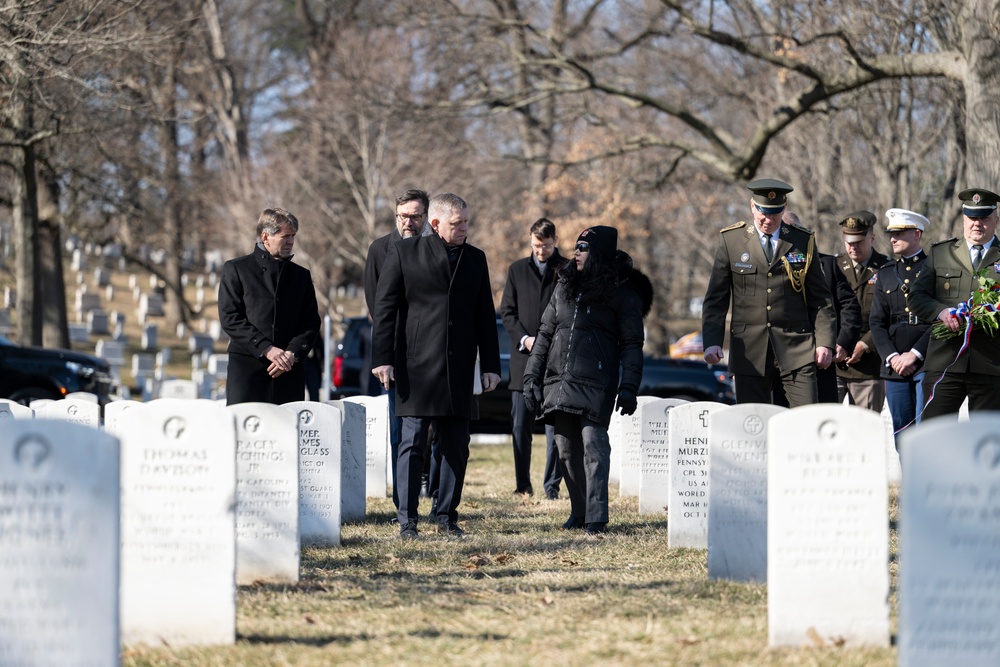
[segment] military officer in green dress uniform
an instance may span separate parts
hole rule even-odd
[[[870,329],[869,319],[877,285],[877,271],[891,259],[874,249],[874,228],[877,222],[876,214],[866,210],[849,213],[841,222],[845,251],[837,255],[837,266],[849,283],[861,308],[862,320],[860,338],[846,360],[837,363],[838,398],[841,403],[848,396],[850,403],[881,413],[885,400],[884,384],[879,374],[882,366]]]
[[[771,403],[774,389],[782,389],[791,407],[815,403],[817,399],[816,369],[830,366],[836,343],[836,318],[831,294],[816,258],[813,232],[781,222],[788,195],[794,188],[777,179],[760,179],[749,183],[752,223],[740,222],[721,231],[703,309],[704,358],[709,363],[717,363],[722,359],[727,315],[732,307],[729,368],[735,375],[737,403]]]
[[[998,219],[997,206],[1000,196],[986,189],[967,189],[958,194],[963,203],[963,239],[954,238],[932,245],[928,257],[913,286],[908,301],[911,311],[922,320],[931,322],[939,320],[953,332],[964,331],[966,323],[950,311],[968,300],[979,287],[977,272],[992,280],[1000,280],[1000,242],[995,235]],[[1000,337],[995,338],[980,328],[974,328],[968,349],[959,355],[965,337],[960,335],[948,340],[937,339],[932,334],[924,366],[925,374],[923,385],[925,399],[929,400],[922,413],[924,419],[958,412],[964,400],[968,396],[970,411],[1000,410],[1000,392],[996,389],[1000,378]]]

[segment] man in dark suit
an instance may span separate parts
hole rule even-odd
[[[260,214],[257,226],[258,242],[251,254],[227,261],[224,265],[219,290],[218,308],[222,328],[230,338],[228,349],[227,405],[248,402],[267,402],[277,404],[303,400],[305,391],[305,373],[302,363],[316,340],[320,323],[315,292],[309,271],[291,261],[295,236],[299,225],[294,215],[281,208],[267,208]]]
[[[837,264],[853,290],[860,305],[862,318],[861,336],[845,361],[837,362],[838,397],[840,401],[849,396],[849,403],[881,413],[885,401],[884,385],[880,375],[882,364],[871,336],[869,324],[869,316],[877,285],[876,275],[879,269],[891,260],[874,249],[874,229],[877,219],[874,213],[863,210],[848,214],[841,222],[845,251],[837,255]]]
[[[469,421],[477,412],[473,391],[476,357],[479,353],[483,391],[492,391],[500,382],[499,346],[489,273],[485,253],[466,242],[469,212],[465,200],[447,192],[431,198],[428,215],[434,234],[406,239],[390,247],[379,278],[374,315],[373,373],[386,388],[396,382],[396,413],[402,417],[402,437],[397,460],[400,538],[416,540],[421,469],[430,420],[436,420],[442,456],[437,513],[438,532],[460,538],[464,533],[457,521],[469,451]]]
[[[933,245],[924,266],[913,285],[908,301],[910,309],[920,320],[930,322],[940,320],[950,331],[961,334],[947,340],[940,340],[931,335],[924,367],[923,391],[929,402],[921,413],[924,419],[958,412],[964,400],[968,397],[970,411],[1000,410],[1000,392],[996,389],[1000,370],[1000,340],[978,327],[973,328],[968,349],[961,351],[964,341],[963,335],[968,319],[953,312],[962,302],[968,302],[979,288],[978,275],[996,281],[1000,280],[1000,243],[995,235],[998,219],[997,205],[1000,196],[986,189],[968,189],[958,194],[963,203],[963,239],[953,238]]]
[[[833,297],[834,310],[836,314],[836,326],[837,336],[833,362],[846,361],[860,337],[861,323],[861,307],[843,273],[837,268],[836,259],[833,255],[817,253],[826,283]],[[825,368],[817,370],[818,403],[839,403],[836,366],[832,364]],[[802,227],[799,217],[793,212],[786,210],[783,216],[784,223]],[[782,397],[775,397],[774,404],[787,406],[787,401]]]
[[[375,240],[369,247],[364,270],[364,287],[366,303],[370,318],[374,314],[377,288],[382,268],[390,247],[405,238],[409,238],[421,234],[426,224],[429,199],[427,192],[417,189],[409,189],[395,199],[395,229],[390,233]],[[401,421],[395,411],[395,387],[388,387],[390,458],[394,504],[398,511],[399,501],[396,462],[401,435]],[[367,339],[364,343],[367,356],[368,368],[371,368],[371,343]]]
[[[541,218],[532,225],[529,232],[531,256],[513,262],[509,268],[500,308],[503,324],[511,339],[510,376],[512,433],[516,487],[516,494],[533,494],[533,489],[530,478],[532,431],[535,415],[528,410],[523,396],[523,373],[543,314],[556,284],[557,270],[566,262],[557,249],[557,236],[555,224],[546,218]],[[558,499],[562,475],[557,451],[554,441],[554,428],[549,424],[545,428],[547,444],[543,483],[547,499]]]
[[[893,208],[886,211],[887,231],[890,235],[892,249],[897,258],[879,270],[870,318],[870,332],[882,363],[881,375],[885,382],[885,392],[895,434],[914,422],[919,423],[918,412],[923,405],[922,368],[929,344],[931,325],[918,319],[910,310],[907,303],[907,297],[927,257],[920,245],[922,234],[929,222],[923,215],[903,209]]]
[[[734,374],[738,403],[770,403],[776,387],[780,386],[792,408],[817,402],[816,370],[830,365],[836,343],[836,319],[830,291],[815,260],[815,243],[811,231],[781,223],[787,196],[794,188],[776,179],[761,179],[748,184],[753,225],[740,222],[721,231],[708,288],[703,304],[703,336],[706,362],[714,364],[722,359],[727,315],[732,305],[730,369]]]

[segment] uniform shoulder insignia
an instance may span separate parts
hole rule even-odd
[[[742,220],[721,230],[720,233],[729,231],[741,228],[747,224],[743,221]]]
[[[952,238],[937,242],[938,243],[933,243],[932,246],[933,247],[945,244],[949,244],[958,241],[957,237],[952,237]]]
[[[808,235],[815,235],[813,230],[800,225],[790,225],[782,223],[782,227],[788,229],[789,233],[794,232],[800,232],[804,233]]]

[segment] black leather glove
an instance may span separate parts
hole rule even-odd
[[[543,394],[541,389],[533,379],[525,379],[523,386],[523,393],[525,404],[530,412],[537,415],[541,410],[544,400]]]
[[[617,401],[617,408],[621,415],[633,415],[637,409],[637,399],[636,395],[633,391],[626,389],[619,390]]]

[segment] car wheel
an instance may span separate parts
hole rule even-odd
[[[41,399],[59,400],[59,396],[49,390],[39,387],[27,387],[16,390],[9,395],[9,399],[21,404],[27,406],[34,400]]]

